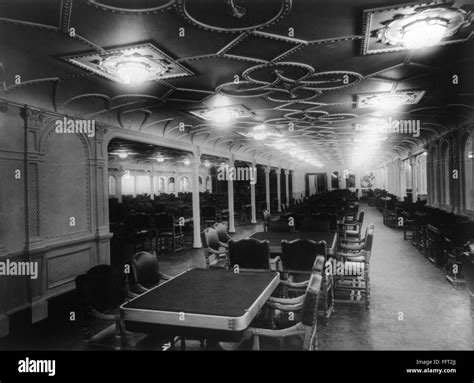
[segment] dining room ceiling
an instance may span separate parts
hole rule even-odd
[[[422,3],[373,0],[203,0],[45,0],[41,1],[1,0],[0,8],[0,99],[34,106],[70,116],[92,119],[124,129],[197,145],[210,155],[215,150],[232,154],[241,159],[256,157],[259,163],[304,164],[314,167],[372,165],[418,149],[435,137],[472,121],[474,116],[472,15],[473,1]],[[407,38],[422,12],[427,13],[433,30],[425,40],[436,37],[436,30],[449,31],[442,40],[423,49],[415,49],[396,40],[402,27]],[[401,133],[376,130],[388,121],[410,121],[421,130]],[[142,76],[136,83],[133,76]]]

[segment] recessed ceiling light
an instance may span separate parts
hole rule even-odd
[[[456,7],[451,3],[430,2],[422,5],[414,3],[397,7],[384,7],[365,11],[365,38],[362,45],[364,54],[389,52],[406,49],[416,49],[465,41],[470,38],[471,13]]]
[[[235,120],[239,118],[253,117],[253,114],[246,108],[242,105],[234,105],[230,106],[226,106],[213,108],[201,109],[189,110],[188,112],[202,119],[216,123],[223,124],[228,124]]]
[[[128,46],[99,53],[95,52],[64,57],[63,59],[82,68],[90,71],[98,75],[120,83],[129,84],[138,84],[147,81],[151,81],[192,75],[193,73],[156,47],[151,44],[142,44],[138,45]]]
[[[376,108],[381,110],[392,109],[408,104],[417,104],[426,92],[424,91],[402,91],[398,92],[394,92],[362,94],[357,95],[357,108]]]

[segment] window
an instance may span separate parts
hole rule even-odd
[[[207,177],[206,191],[212,192],[212,177],[210,176]]]
[[[337,171],[331,174],[331,188],[334,189],[338,189],[339,187],[339,175]]]
[[[465,209],[472,211],[474,210],[474,184],[473,180],[474,172],[474,152],[472,136],[469,136],[466,141],[464,147],[463,159],[464,165],[464,201]]]
[[[122,178],[122,193],[125,195],[133,195],[135,192],[135,177],[131,175],[127,172]]]
[[[346,188],[355,188],[356,186],[355,178],[355,174],[349,173],[351,174],[347,174],[346,179]]]
[[[187,177],[181,177],[179,183],[179,191],[182,192],[189,192],[189,181]]]
[[[158,179],[158,192],[160,193],[164,193],[165,191],[165,178],[160,176]]]
[[[109,196],[115,196],[116,194],[116,181],[114,176],[109,176]]]
[[[175,191],[175,181],[174,177],[170,177],[168,180],[168,192],[170,193],[174,193]]]

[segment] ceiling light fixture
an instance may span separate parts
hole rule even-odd
[[[185,166],[189,166],[190,165],[190,161],[189,158],[185,158],[184,160],[183,158],[183,163]]]
[[[107,79],[126,84],[138,84],[149,81],[188,76],[194,74],[156,47],[148,43],[146,44],[135,45],[99,52],[92,52],[84,54],[63,57],[63,59],[71,63]]]
[[[429,6],[413,8],[412,13],[401,16],[395,16],[393,20],[385,27],[379,30],[377,34],[378,38],[384,43],[390,45],[401,45],[408,49],[420,49],[433,46],[438,45],[444,40],[452,37],[462,28],[469,25],[471,21],[470,14],[462,9],[446,6]]]
[[[425,94],[425,91],[417,90],[406,90],[408,91],[390,92],[380,93],[358,94],[357,97],[357,108],[376,108],[382,110],[391,110],[399,107],[403,105],[410,105],[417,104]]]
[[[121,152],[119,153],[118,154],[119,158],[124,159],[128,158],[128,153],[126,152]]]
[[[228,106],[217,107],[202,109],[188,110],[188,112],[202,119],[216,123],[226,125],[239,118],[253,117],[253,115],[247,108],[242,105],[234,105]]]

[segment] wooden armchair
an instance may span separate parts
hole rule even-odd
[[[358,235],[360,236],[354,237],[341,238],[339,244],[338,248],[342,251],[351,252],[360,251],[364,249],[365,248],[365,244],[368,236],[369,226],[366,227],[364,238],[360,234]]]
[[[287,291],[290,292],[303,293],[307,287],[309,280],[315,261],[318,256],[323,256],[326,263],[326,241],[317,242],[305,239],[298,239],[291,241],[282,240],[282,249],[281,260],[284,280],[281,282],[285,296]],[[323,323],[326,324],[334,309],[334,304],[333,283],[332,274],[324,272],[322,275],[322,283],[319,303],[318,314],[323,317]],[[300,281],[301,277],[307,280]]]
[[[264,210],[262,214],[263,216],[263,228],[265,232],[267,232],[269,231],[268,228],[271,221],[271,215],[269,211],[268,210]]]
[[[280,270],[280,257],[270,258],[270,250],[269,241],[266,240],[262,241],[252,238],[245,238],[247,239],[233,240],[229,240],[229,266],[232,267],[236,265],[242,269],[252,269],[275,270]]]
[[[342,226],[342,235],[344,238],[353,237],[359,237],[363,223],[364,217],[364,212],[363,210],[359,212],[358,219],[355,221],[344,221],[344,222]]]
[[[156,215],[155,214],[156,237],[156,247],[157,251],[164,249],[170,249],[173,255],[178,251],[183,250],[185,246],[185,239],[184,235],[182,231],[182,226],[176,224],[173,214],[161,213]]]
[[[99,265],[91,269],[86,273],[78,276],[75,281],[80,300],[81,312],[81,320],[83,328],[84,340],[84,345],[85,349],[91,349],[114,350],[143,348],[142,346],[146,343],[147,336],[142,334],[130,333],[126,332],[121,322],[119,311],[119,306],[127,300],[125,299],[137,296],[129,292],[125,280],[125,274],[112,268],[110,265]],[[158,350],[165,340],[157,345]]]
[[[135,293],[141,294],[160,284],[159,283],[173,278],[160,272],[160,268],[156,255],[148,252],[139,252],[134,254],[130,262],[131,270],[129,281],[131,290]]]
[[[372,247],[374,230],[374,225],[370,224],[368,228],[368,234],[363,249],[359,251],[338,251],[336,254],[336,260],[344,263],[344,275],[334,274],[334,289],[335,299],[359,303],[365,301],[367,309],[370,304],[370,283],[369,270]]]
[[[214,228],[216,232],[221,246],[227,249],[228,247],[228,243],[232,238],[228,233],[227,229],[227,225],[223,223],[217,223],[212,227]]]
[[[317,312],[320,292],[322,281],[322,274],[324,266],[324,256],[317,256],[305,293],[299,297],[287,299],[270,297],[266,304],[266,308],[272,313],[269,328],[249,327],[243,336],[248,339],[253,337],[253,350],[260,350],[260,338],[272,338],[282,340],[297,337],[302,339],[301,349],[306,350],[317,350]],[[277,310],[284,314],[290,315],[291,314],[295,315],[296,323],[285,328],[277,329],[274,328],[273,315]]]
[[[216,230],[213,228],[205,228],[201,233],[201,237],[202,243],[205,248],[205,252],[204,254],[207,268],[227,268],[229,264],[228,255],[228,251],[226,246],[224,246],[225,244],[220,242]]]

